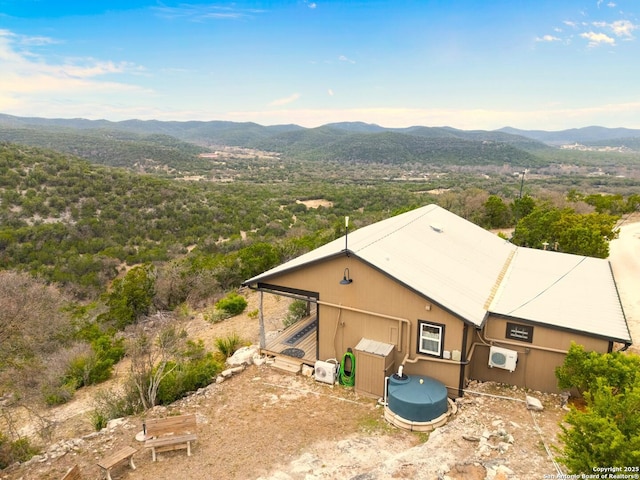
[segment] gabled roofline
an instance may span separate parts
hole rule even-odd
[[[343,250],[294,266],[270,273],[268,271],[253,277],[250,279],[245,281],[240,285],[254,288],[252,285],[265,282],[270,279],[281,275],[291,273],[303,269],[305,269],[312,265],[316,265],[332,259],[339,258],[343,255],[347,257],[354,255],[352,251],[343,249]]]

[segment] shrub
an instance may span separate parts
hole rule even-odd
[[[74,381],[70,381],[62,384],[45,384],[42,389],[42,394],[47,405],[51,406],[60,405],[68,402],[73,396],[76,390],[76,385]]]
[[[171,370],[169,374],[164,377],[160,383],[157,395],[157,403],[163,405],[167,405],[183,397],[189,393],[206,386],[210,384],[221,369],[221,365],[210,352],[203,357],[192,360],[187,360],[168,366]]]
[[[107,389],[97,392],[93,399],[93,409],[89,414],[90,419],[93,426],[98,431],[106,427],[108,421],[113,419],[136,414],[143,410],[139,395],[135,387],[131,382],[126,382],[122,389]]]
[[[307,315],[307,302],[300,300],[294,300],[289,306],[288,313],[283,322],[285,327],[291,326],[303,318]]]
[[[234,332],[226,337],[216,339],[215,342],[217,348],[224,358],[226,359],[233,355],[234,352],[243,345],[244,342],[237,333]]]
[[[0,434],[0,471],[16,462],[23,462],[38,454],[39,452],[30,442],[28,438],[22,437],[15,440],[8,439],[1,431]]]
[[[227,296],[216,302],[215,306],[217,309],[225,312],[231,316],[238,315],[244,311],[248,304],[246,299],[242,296],[234,292],[227,294]]]
[[[555,371],[561,388],[576,388],[582,392],[585,402],[585,407],[582,411],[573,406],[561,425],[561,433],[558,438],[564,443],[558,461],[566,466],[571,474],[590,473],[596,466],[622,467],[640,464],[640,437],[637,432],[640,425],[640,376],[639,372],[640,359],[638,355],[615,352],[604,354],[593,352],[585,352],[583,347],[573,344],[570,349],[563,365]]]

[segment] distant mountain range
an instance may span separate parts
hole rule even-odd
[[[509,127],[491,131],[475,130],[469,131],[446,127],[415,126],[404,128],[389,128],[361,122],[333,123],[314,128],[307,128],[296,125],[265,126],[249,122],[209,121],[184,121],[130,120],[115,122],[103,120],[69,119],[49,119],[33,117],[19,117],[0,114],[0,140],[50,148],[87,158],[98,163],[125,165],[141,161],[142,157],[153,158],[157,155],[170,156],[171,152],[184,157],[218,145],[236,146],[278,152],[286,157],[322,161],[357,162],[456,164],[467,165],[496,164],[511,164],[515,166],[536,166],[540,161],[535,154],[564,144],[609,145],[637,150],[640,144],[640,130],[621,128],[589,127],[559,131],[521,130]],[[105,152],[144,150],[138,153],[104,160]]]

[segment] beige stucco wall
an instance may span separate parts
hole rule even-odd
[[[495,317],[488,317],[481,340],[477,334],[472,337],[475,344],[472,360],[468,374],[470,378],[485,381],[495,381],[520,386],[539,391],[550,392],[558,392],[557,382],[554,369],[562,364],[572,341],[584,346],[586,350],[604,353],[608,351],[609,345],[608,341],[587,336],[572,332],[562,331],[534,324],[533,339],[532,343],[517,341],[506,338],[506,322],[525,324],[527,323]],[[513,372],[488,366],[489,354],[489,347],[483,341],[518,352],[518,362],[516,368]]]
[[[355,351],[356,344],[363,338],[394,344],[394,366],[399,366],[406,357],[405,374],[429,375],[450,387],[450,395],[456,396],[460,375],[460,362],[448,361],[417,353],[418,329],[418,319],[445,325],[444,351],[462,350],[463,322],[455,316],[354,257],[345,256],[321,263],[271,279],[268,283],[320,293],[318,309],[319,327],[319,346],[318,355],[320,360],[335,358],[339,360],[349,347]],[[353,282],[349,285],[339,284],[347,267]]]
[[[557,392],[554,370],[564,361],[566,352],[573,341],[582,345],[588,350],[607,352],[609,341],[541,326],[534,326],[533,344],[506,339],[506,319],[489,316],[482,332],[471,326],[467,326],[466,356],[470,362],[466,366],[456,361],[443,359],[417,353],[418,320],[444,325],[444,351],[462,351],[465,322],[429,299],[419,295],[356,258],[344,256],[306,267],[269,280],[270,284],[320,293],[318,311],[319,327],[318,356],[320,360],[335,359],[340,360],[349,347],[353,351],[362,337],[395,345],[393,356],[394,372],[404,361],[404,373],[431,376],[448,386],[450,396],[457,396],[460,383],[460,368],[464,369],[462,380],[496,381],[548,392]],[[489,343],[518,351],[518,363],[514,372],[488,367]],[[353,282],[347,286],[339,284],[347,267]],[[434,279],[434,290],[438,280]]]

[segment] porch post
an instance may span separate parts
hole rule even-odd
[[[260,348],[263,349],[266,347],[266,342],[264,322],[263,309],[263,291],[260,291],[260,295],[259,316],[259,322]]]

